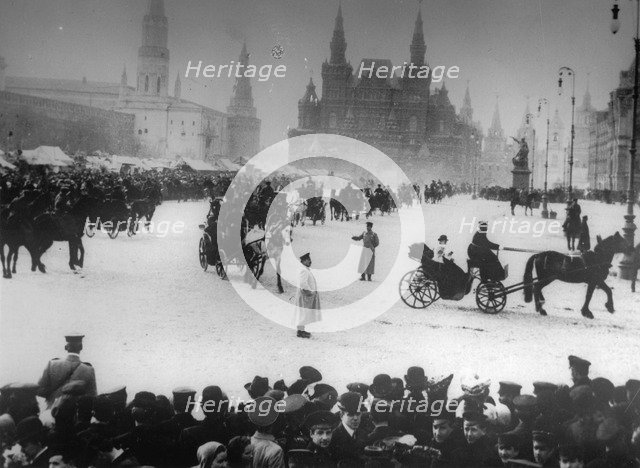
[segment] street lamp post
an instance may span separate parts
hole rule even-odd
[[[636,229],[634,210],[635,195],[634,184],[636,145],[637,108],[638,100],[638,62],[640,55],[640,0],[636,0],[636,33],[634,39],[635,53],[634,70],[633,105],[631,142],[629,152],[629,169],[627,195],[627,211],[625,216],[624,214],[625,223],[622,229],[624,233],[623,236],[630,246],[634,247],[634,234]],[[624,255],[619,264],[621,279],[632,279],[632,290],[634,290],[637,271],[633,256],[628,255]],[[617,2],[612,9],[613,16],[611,26],[611,31],[615,34],[619,28],[618,14],[619,10]]]
[[[538,114],[540,113],[543,105],[547,108],[546,129],[546,141],[545,162],[544,166],[545,170],[544,177],[544,188],[542,198],[542,207],[541,216],[546,219],[547,219],[549,215],[548,206],[548,167],[549,145],[549,129],[550,125],[549,112],[549,101],[545,98],[540,98],[538,101]]]
[[[473,200],[477,199],[478,172],[478,161],[477,152],[476,137],[475,132],[472,132],[470,136],[473,154],[474,167],[473,186],[473,191],[472,198]]]
[[[570,201],[572,198],[572,170],[574,161],[573,160],[573,155],[575,132],[574,122],[575,100],[575,73],[573,69],[564,66],[559,69],[559,78],[558,82],[559,86],[559,94],[562,94],[562,90],[563,76],[568,76],[572,77],[572,91],[571,100],[572,106],[571,129],[570,153],[569,158],[569,175],[568,198]]]
[[[535,128],[533,128],[532,143],[532,167],[531,174],[530,187],[529,191],[532,192],[533,190],[533,182],[535,162]],[[526,122],[528,126],[532,126],[532,122],[535,117],[533,113],[527,113],[525,116]]]

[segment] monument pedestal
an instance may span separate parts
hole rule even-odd
[[[522,169],[518,168],[511,171],[513,175],[512,183],[512,187],[519,190],[521,189],[528,190],[529,186],[530,177],[531,171],[527,169]]]

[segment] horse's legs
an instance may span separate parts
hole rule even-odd
[[[511,205],[511,213],[514,217],[515,216],[514,207],[514,205]]]
[[[80,237],[77,241],[77,246],[79,250],[80,254],[80,257],[77,263],[77,265],[81,268],[83,268],[84,256],[85,251],[83,245],[82,240]]]
[[[597,285],[606,293],[607,297],[607,301],[605,304],[605,308],[606,306],[608,312],[613,313],[615,312],[614,307],[612,291],[611,290],[605,282],[605,280],[604,279],[597,283]]]
[[[595,318],[589,309],[589,304],[591,300],[593,293],[595,289],[596,283],[590,282],[588,285],[584,304],[581,310],[582,315],[587,318],[592,319]]]
[[[7,272],[8,268],[5,267],[5,260],[4,247],[4,243],[2,242],[0,246],[0,259],[2,263],[3,274],[3,278],[8,278]]]
[[[70,240],[68,241],[69,251],[69,263],[70,269],[75,271],[75,266],[77,262],[77,252],[76,241],[74,240]]]
[[[13,259],[12,273],[16,274],[16,265],[18,257],[19,250],[20,246],[19,245],[15,247],[15,249]]]

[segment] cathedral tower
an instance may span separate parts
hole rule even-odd
[[[138,64],[136,89],[138,94],[167,97],[169,60],[169,51],[167,47],[168,27],[168,21],[165,13],[163,0],[149,0],[147,12],[143,19],[142,38],[142,43],[138,51]]]
[[[256,116],[256,109],[253,104],[252,90],[249,78],[242,74],[236,80],[234,91],[227,109],[228,116],[227,120],[229,144],[229,156],[234,160],[241,158],[249,159],[259,152],[260,148],[259,140],[260,136],[260,120]],[[245,42],[238,61],[246,68],[249,63],[249,56]]]

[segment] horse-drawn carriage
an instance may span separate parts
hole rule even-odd
[[[265,231],[254,226],[250,228],[247,219],[243,217],[241,228],[236,230],[231,226],[227,226],[222,235],[224,237],[241,234],[241,249],[232,251],[218,244],[217,222],[221,200],[212,201],[206,225],[201,223],[199,227],[204,231],[199,242],[198,252],[200,265],[206,272],[209,266],[214,266],[219,277],[223,279],[227,279],[225,267],[231,265],[239,266],[246,279],[250,280],[254,288],[263,272],[267,257],[265,238]]]
[[[504,287],[501,281],[506,278],[506,273],[501,277],[482,281],[480,273],[480,265],[470,260],[467,261],[467,272],[465,272],[452,261],[447,259],[440,263],[433,260],[433,251],[424,244],[414,244],[410,246],[409,257],[420,262],[420,267],[405,274],[399,284],[399,290],[400,296],[404,303],[413,308],[425,308],[440,298],[447,300],[459,300],[471,291],[473,280],[477,278],[480,282],[475,291],[476,303],[483,312],[493,314],[500,312],[506,306],[506,297],[509,292],[513,292]]]

